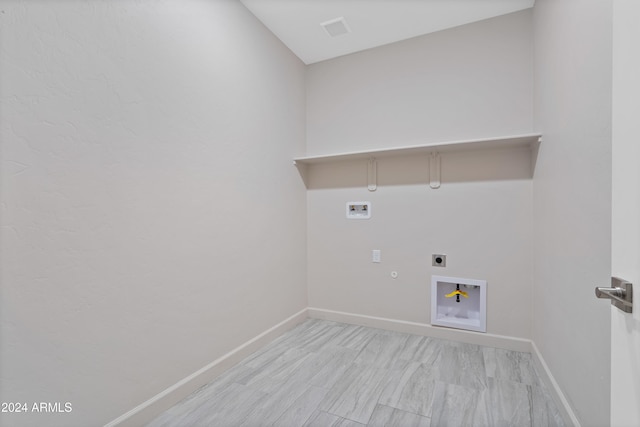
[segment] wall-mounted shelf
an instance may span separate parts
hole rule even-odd
[[[490,138],[442,142],[431,143],[427,144],[392,148],[386,149],[378,149],[359,151],[300,157],[294,158],[294,165],[308,165],[331,162],[374,158],[379,159],[386,157],[407,156],[419,154],[427,154],[433,152],[441,153],[455,151],[504,148],[521,147],[534,147],[539,141],[541,134],[522,134],[524,135],[507,136]]]
[[[338,162],[359,161],[365,161],[367,166],[367,187],[369,191],[377,191],[377,162],[386,158],[404,158],[422,156],[429,160],[425,165],[428,169],[428,184],[433,189],[439,188],[441,184],[441,154],[455,152],[485,151],[492,158],[491,150],[506,148],[529,148],[533,154],[541,139],[541,134],[536,133],[488,138],[430,143],[421,145],[405,146],[383,149],[376,149],[300,157],[294,158],[294,162],[305,184],[309,188],[308,172],[315,165],[332,165]],[[535,166],[535,154],[531,156],[531,171]]]

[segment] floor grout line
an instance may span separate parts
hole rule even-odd
[[[382,425],[464,425],[471,421],[491,425],[529,426],[536,425],[563,426],[562,420],[548,392],[540,381],[531,357],[523,353],[408,334],[315,319],[309,319],[249,356],[206,387],[210,393],[200,390],[156,418],[148,426],[153,427],[190,425],[200,425],[214,419],[216,424],[234,427],[243,424],[252,427],[261,422],[280,427],[296,427],[291,425],[278,426],[277,420],[296,420],[302,425],[319,425],[314,421],[323,420],[333,426]],[[231,402],[236,410],[231,413],[223,407]]]

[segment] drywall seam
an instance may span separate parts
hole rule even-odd
[[[105,425],[105,427],[118,427],[139,426],[149,422],[158,415],[201,387],[212,381],[228,369],[242,360],[250,354],[261,348],[308,318],[307,308],[305,308],[217,359],[195,372]]]
[[[564,420],[567,425],[571,425],[575,427],[582,427],[578,419],[557,382],[554,377],[539,350],[533,341],[531,342],[532,352],[532,358],[539,376],[541,377],[555,402],[558,409]]]
[[[308,317],[371,327],[388,330],[457,341],[521,352],[531,353],[531,341],[527,339],[491,334],[472,332],[457,329],[437,327],[427,324],[363,315],[309,307]]]

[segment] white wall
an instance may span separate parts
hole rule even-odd
[[[307,147],[309,155],[351,149],[379,148],[436,141],[457,140],[529,132],[532,128],[532,63],[530,10],[528,10],[419,37],[308,66]]]
[[[594,298],[594,286],[608,286],[611,264],[611,106],[612,1],[538,0],[534,9],[535,59],[535,126],[545,137],[540,149],[534,179],[535,269],[533,338],[583,426],[603,426],[609,424],[610,304]]]
[[[304,66],[237,1],[162,1],[90,2],[14,1],[0,4],[0,93],[2,97],[1,289],[2,343],[0,356],[2,402],[72,402],[70,414],[2,414],[5,425],[87,426],[104,424],[306,306],[306,247],[305,189],[290,159],[304,151]]]
[[[633,314],[624,313],[616,308],[611,307],[611,362],[611,425],[615,427],[630,427],[640,425],[640,365],[640,299],[638,295],[640,280],[640,188],[640,169],[637,164],[640,159],[640,145],[636,137],[640,131],[640,123],[637,119],[637,113],[640,109],[640,58],[638,51],[640,44],[640,2],[633,0],[614,0],[613,15],[613,80],[612,125],[612,275],[628,280],[634,284],[635,290]]]
[[[428,188],[428,157],[379,160],[377,192],[366,191],[366,162],[312,166],[308,176],[308,269],[309,303],[312,307],[430,324],[430,278],[432,274],[488,279],[488,333],[530,338],[532,282],[532,194],[530,152],[521,150],[475,153],[442,154],[442,188],[435,190]],[[532,131],[532,54],[531,11],[525,11],[416,38],[309,66],[307,80],[307,150],[311,154],[408,145],[416,143],[527,133]],[[369,199],[373,205],[371,220],[365,221],[345,220],[345,202]],[[431,253],[447,253],[447,268],[431,268]],[[382,264],[371,264],[371,249],[382,250]],[[400,274],[394,281],[389,275],[393,269]]]

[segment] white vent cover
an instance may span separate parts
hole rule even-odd
[[[348,27],[344,17],[340,17],[321,23],[321,25],[330,37],[335,37],[346,34],[351,32],[350,28]]]

